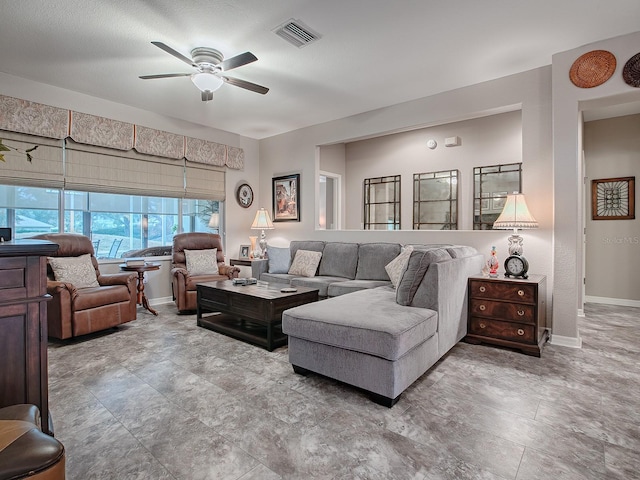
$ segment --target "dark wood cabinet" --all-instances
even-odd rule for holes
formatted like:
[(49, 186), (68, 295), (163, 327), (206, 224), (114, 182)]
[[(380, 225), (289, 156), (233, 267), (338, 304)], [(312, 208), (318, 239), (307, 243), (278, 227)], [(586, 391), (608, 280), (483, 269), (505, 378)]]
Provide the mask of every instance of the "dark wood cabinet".
[(470, 343), (484, 343), (514, 348), (528, 354), (540, 357), (543, 346), (548, 338), (546, 319), (546, 277), (542, 275), (530, 275), (528, 279), (490, 278), (479, 276), (470, 277), (468, 281), (468, 333), (464, 340)]
[(37, 405), (41, 412), (43, 431), (52, 434), (48, 406), (47, 337), (47, 302), (50, 297), (46, 294), (47, 282), (46, 274), (47, 262), (46, 256), (56, 253), (58, 245), (47, 241), (29, 240), (15, 240), (17, 241), (0, 243), (0, 407), (22, 403), (29, 403)]

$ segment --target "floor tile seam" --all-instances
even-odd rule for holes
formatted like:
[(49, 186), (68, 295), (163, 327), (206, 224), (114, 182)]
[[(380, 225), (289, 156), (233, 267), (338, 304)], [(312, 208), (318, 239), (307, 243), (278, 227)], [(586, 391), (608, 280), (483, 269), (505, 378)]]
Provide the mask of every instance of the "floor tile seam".
[(544, 450), (534, 447), (536, 446), (525, 445), (525, 448), (537, 452), (540, 456), (547, 457), (551, 457), (555, 459), (571, 465), (576, 467), (576, 470), (580, 470), (581, 467), (587, 469), (592, 472), (600, 474), (604, 473), (605, 469), (605, 461), (604, 442), (600, 440), (602, 450), (601, 452), (602, 456), (600, 464), (602, 468), (601, 471), (595, 471), (584, 463), (572, 457), (566, 456), (558, 455), (557, 450), (552, 451), (548, 450)]

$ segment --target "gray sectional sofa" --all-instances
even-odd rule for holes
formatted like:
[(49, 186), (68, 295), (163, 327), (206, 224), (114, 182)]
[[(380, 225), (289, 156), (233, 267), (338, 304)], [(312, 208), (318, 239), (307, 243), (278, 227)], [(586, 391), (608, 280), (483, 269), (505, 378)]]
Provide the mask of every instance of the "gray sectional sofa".
[(328, 299), (286, 310), (282, 315), (282, 329), (289, 337), (289, 359), (298, 374), (314, 372), (366, 390), (377, 403), (391, 407), (405, 390), (465, 336), (467, 323), (467, 278), (482, 270), (485, 257), (471, 247), (448, 245), (414, 245), (403, 273), (394, 288), (384, 267), (401, 252), (401, 244), (381, 243), (292, 242), (290, 248), (291, 260), (298, 249), (322, 251), (322, 258), (315, 277), (298, 277), (283, 273), (269, 273), (268, 262), (254, 262), (254, 276), (262, 280), (319, 288)]

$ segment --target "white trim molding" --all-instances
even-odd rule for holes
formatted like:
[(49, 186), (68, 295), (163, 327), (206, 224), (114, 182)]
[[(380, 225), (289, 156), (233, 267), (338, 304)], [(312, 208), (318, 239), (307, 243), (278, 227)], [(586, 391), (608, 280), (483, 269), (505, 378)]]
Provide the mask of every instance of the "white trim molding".
[(174, 301), (172, 297), (170, 296), (168, 297), (162, 297), (151, 299), (149, 299), (149, 303), (152, 307), (153, 306), (172, 303)]
[(556, 346), (560, 346), (574, 348), (578, 348), (578, 349), (582, 348), (582, 341), (581, 337), (569, 337), (551, 334), (550, 338), (549, 343)]
[(585, 302), (620, 306), (636, 307), (640, 307), (640, 301), (638, 300), (624, 299), (603, 297), (591, 296), (585, 296)]

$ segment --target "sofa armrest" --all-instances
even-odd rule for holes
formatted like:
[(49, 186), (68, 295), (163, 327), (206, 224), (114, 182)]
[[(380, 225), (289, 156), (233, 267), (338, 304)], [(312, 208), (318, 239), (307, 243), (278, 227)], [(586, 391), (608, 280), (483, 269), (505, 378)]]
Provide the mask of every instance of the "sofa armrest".
[(234, 266), (223, 265), (219, 265), (219, 274), (227, 276), (230, 279), (237, 278), (239, 275), (240, 270), (238, 267)]
[(136, 292), (136, 282), (137, 274), (130, 272), (122, 272), (124, 273), (102, 274), (98, 275), (98, 282), (101, 286), (122, 285), (126, 285), (130, 293), (131, 292)]
[(253, 278), (260, 279), (261, 273), (268, 273), (268, 259), (254, 259), (251, 261), (252, 275)]

